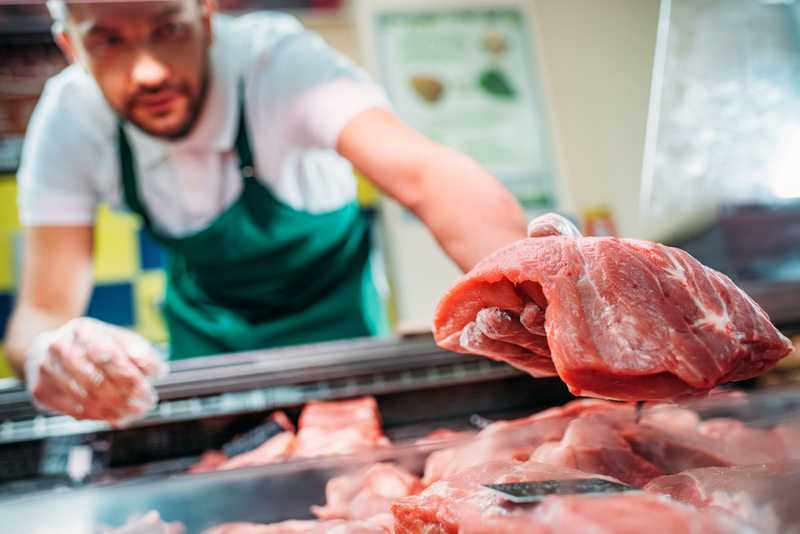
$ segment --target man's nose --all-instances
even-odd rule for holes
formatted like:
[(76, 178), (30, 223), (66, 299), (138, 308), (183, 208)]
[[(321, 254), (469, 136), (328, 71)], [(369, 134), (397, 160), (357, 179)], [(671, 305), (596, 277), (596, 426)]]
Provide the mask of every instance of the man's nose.
[(137, 56), (134, 63), (131, 75), (133, 83), (141, 87), (157, 87), (163, 84), (168, 77), (168, 69), (164, 63), (147, 50), (143, 50)]

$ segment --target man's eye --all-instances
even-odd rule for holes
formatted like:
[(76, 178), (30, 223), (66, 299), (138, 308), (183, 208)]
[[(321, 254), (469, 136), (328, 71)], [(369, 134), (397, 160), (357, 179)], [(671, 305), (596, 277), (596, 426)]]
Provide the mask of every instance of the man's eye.
[(157, 38), (164, 39), (180, 38), (186, 34), (188, 30), (187, 24), (176, 22), (171, 22), (162, 25), (156, 30), (155, 35)]
[(120, 36), (112, 35), (105, 36), (99, 36), (91, 39), (87, 45), (87, 48), (91, 50), (109, 50), (117, 48), (124, 44), (124, 40)]

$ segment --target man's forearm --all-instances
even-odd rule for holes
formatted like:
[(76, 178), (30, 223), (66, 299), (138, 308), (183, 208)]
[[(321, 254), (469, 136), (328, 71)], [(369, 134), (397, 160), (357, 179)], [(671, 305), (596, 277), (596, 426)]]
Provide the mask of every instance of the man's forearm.
[(417, 205), (413, 207), (415, 214), (426, 224), (442, 247), (462, 270), (469, 270), (480, 260), (501, 247), (526, 236), (526, 222), (522, 209), (510, 193), (495, 179), (469, 158), (450, 150), (444, 149), (441, 158), (427, 164), (421, 171), (422, 194)]

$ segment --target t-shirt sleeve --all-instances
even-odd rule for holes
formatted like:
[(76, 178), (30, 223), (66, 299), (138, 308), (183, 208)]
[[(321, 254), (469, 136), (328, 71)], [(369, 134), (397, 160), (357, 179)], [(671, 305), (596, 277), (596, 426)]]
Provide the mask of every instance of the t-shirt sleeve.
[(301, 30), (285, 37), (275, 44), (269, 56), (269, 66), (260, 78), (263, 84), (262, 89), (257, 89), (262, 96), (267, 96), (268, 104), (265, 108), (267, 122), (279, 117), (283, 122), (281, 131), (307, 148), (334, 149), (339, 135), (348, 122), (361, 112), (376, 107), (388, 108), (389, 104), (383, 89), (349, 59), (326, 44), (324, 40), (312, 32)]
[(98, 197), (94, 187), (92, 146), (84, 132), (86, 127), (83, 120), (73, 112), (69, 92), (57, 78), (47, 83), (28, 125), (18, 172), (18, 200), (20, 219), (23, 225), (78, 225), (91, 224), (94, 220)]

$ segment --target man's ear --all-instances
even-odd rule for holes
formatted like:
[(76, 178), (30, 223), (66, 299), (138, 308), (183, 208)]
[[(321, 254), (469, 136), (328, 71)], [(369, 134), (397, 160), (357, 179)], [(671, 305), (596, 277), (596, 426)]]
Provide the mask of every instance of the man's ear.
[(76, 51), (71, 39), (71, 38), (67, 32), (63, 30), (58, 30), (53, 35), (56, 43), (70, 63), (77, 63), (78, 59)]
[(213, 43), (213, 34), (211, 20), (211, 16), (217, 9), (217, 5), (216, 0), (200, 0), (203, 20), (203, 26), (209, 38), (209, 44)]

